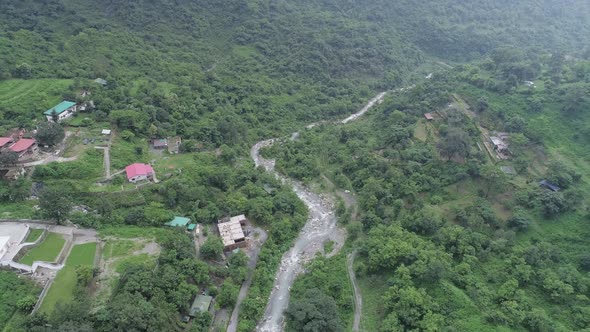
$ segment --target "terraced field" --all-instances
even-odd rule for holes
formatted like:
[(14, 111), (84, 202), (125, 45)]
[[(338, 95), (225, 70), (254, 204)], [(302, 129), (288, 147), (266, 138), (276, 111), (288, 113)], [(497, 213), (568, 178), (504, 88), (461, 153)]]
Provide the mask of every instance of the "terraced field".
[(73, 247), (63, 269), (59, 271), (45, 298), (44, 298), (39, 311), (46, 313), (51, 313), (58, 302), (64, 304), (72, 301), (74, 297), (74, 293), (77, 281), (76, 267), (81, 266), (93, 266), (97, 243), (92, 243), (80, 244)]
[(28, 80), (12, 79), (10, 80), (0, 81), (0, 108), (4, 108), (19, 113), (25, 113), (23, 112), (33, 113), (40, 110), (45, 110), (61, 101), (64, 93), (68, 91), (68, 87), (74, 81), (67, 79), (38, 79)]
[(29, 250), (20, 260), (19, 262), (28, 265), (32, 265), (34, 261), (54, 262), (65, 244), (65, 240), (61, 234), (53, 233), (49, 233), (45, 239), (38, 245)]

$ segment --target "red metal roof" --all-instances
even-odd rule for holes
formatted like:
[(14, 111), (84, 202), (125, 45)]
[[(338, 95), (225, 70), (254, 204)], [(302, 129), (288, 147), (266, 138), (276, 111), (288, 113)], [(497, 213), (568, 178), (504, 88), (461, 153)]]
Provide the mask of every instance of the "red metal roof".
[(15, 144), (10, 147), (10, 150), (16, 152), (21, 152), (26, 150), (36, 143), (36, 139), (19, 139)]
[(125, 168), (126, 174), (128, 179), (130, 179), (136, 176), (147, 176), (153, 174), (153, 169), (150, 165), (138, 163), (137, 163), (130, 165)]
[(434, 119), (432, 114), (430, 113), (425, 113), (424, 115), (427, 120), (432, 120)]
[(0, 137), (0, 147), (2, 147), (8, 143), (10, 143), (13, 139), (14, 138), (8, 137)]

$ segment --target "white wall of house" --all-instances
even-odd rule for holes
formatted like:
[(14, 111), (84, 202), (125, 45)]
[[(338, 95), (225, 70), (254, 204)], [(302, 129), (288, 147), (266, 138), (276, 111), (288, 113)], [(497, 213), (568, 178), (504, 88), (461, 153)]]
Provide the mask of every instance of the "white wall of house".
[(129, 179), (130, 182), (135, 183), (141, 181), (147, 180), (148, 178), (147, 176), (143, 175), (138, 175)]
[[(71, 107), (65, 110), (65, 111), (58, 115), (58, 122), (59, 122), (72, 116), (76, 111), (77, 110), (76, 105), (75, 105)], [(53, 120), (52, 116), (51, 115), (47, 115), (46, 117), (49, 122), (52, 122)]]

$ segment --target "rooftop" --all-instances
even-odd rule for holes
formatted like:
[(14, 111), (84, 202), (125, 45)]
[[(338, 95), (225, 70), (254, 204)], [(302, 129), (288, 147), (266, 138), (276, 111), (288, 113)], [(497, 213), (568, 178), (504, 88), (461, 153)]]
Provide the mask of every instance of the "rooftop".
[(185, 227), (190, 223), (190, 219), (188, 218), (177, 216), (175, 216), (173, 220), (167, 223), (165, 223), (165, 225), (173, 227)]
[(125, 168), (126, 174), (128, 179), (130, 179), (136, 176), (147, 176), (153, 174), (153, 168), (149, 165), (140, 163), (137, 163), (130, 165)]
[(0, 147), (2, 147), (9, 143), (13, 141), (13, 138), (9, 137), (0, 137)]
[(106, 80), (101, 78), (98, 78), (93, 81), (96, 83), (105, 86), (103, 85), (107, 85), (107, 81)]
[(48, 110), (44, 112), (44, 115), (49, 116), (53, 115), (54, 112), (58, 115), (62, 113), (68, 109), (76, 104), (75, 102), (67, 101), (62, 101), (61, 103)]
[(197, 295), (191, 307), (188, 315), (193, 317), (195, 316), (197, 312), (206, 312), (208, 311), (210, 306), (213, 299), (211, 296), (205, 295)]
[(21, 152), (26, 150), (36, 143), (36, 139), (21, 139), (9, 148), (11, 149), (9, 150), (16, 152)]
[(424, 116), (427, 120), (433, 120), (434, 118), (432, 114), (430, 113), (425, 113)]
[(168, 146), (168, 143), (167, 139), (163, 138), (159, 139), (154, 139), (152, 142), (153, 146), (156, 147), (164, 147)]
[(236, 242), (245, 238), (240, 221), (245, 220), (244, 214), (239, 216), (233, 217), (228, 222), (218, 223), (218, 229), (223, 243), (225, 247), (235, 244)]

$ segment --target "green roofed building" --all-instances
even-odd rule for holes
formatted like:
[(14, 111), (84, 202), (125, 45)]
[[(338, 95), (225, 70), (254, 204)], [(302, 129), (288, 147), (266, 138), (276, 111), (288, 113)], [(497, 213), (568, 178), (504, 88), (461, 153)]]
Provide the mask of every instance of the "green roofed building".
[(189, 314), (190, 317), (195, 317), (198, 312), (208, 312), (211, 306), (213, 298), (211, 296), (203, 295), (197, 295), (190, 309)]
[(187, 226), (187, 230), (191, 231), (195, 230), (196, 226), (196, 224), (190, 224)]
[(188, 218), (183, 217), (175, 216), (173, 220), (165, 224), (166, 225), (172, 227), (188, 227), (186, 226), (190, 223), (190, 219)]
[(57, 118), (57, 122), (60, 122), (65, 119), (73, 115), (77, 110), (76, 103), (69, 101), (63, 101), (58, 104), (44, 112), (44, 114), (49, 122), (54, 122), (54, 116), (58, 117)]

